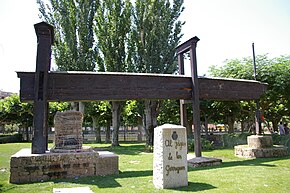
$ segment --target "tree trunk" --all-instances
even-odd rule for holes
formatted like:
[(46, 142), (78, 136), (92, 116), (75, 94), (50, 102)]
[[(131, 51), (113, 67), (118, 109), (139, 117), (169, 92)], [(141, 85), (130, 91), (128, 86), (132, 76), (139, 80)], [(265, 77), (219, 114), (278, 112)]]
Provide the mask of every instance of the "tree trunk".
[(154, 129), (157, 125), (157, 111), (158, 101), (146, 100), (145, 103), (145, 122), (146, 146), (153, 146), (154, 138)]
[(142, 136), (143, 136), (142, 132), (143, 124), (142, 117), (140, 116), (138, 116), (138, 140), (137, 138), (138, 142), (142, 142)]
[(85, 110), (85, 106), (83, 102), (79, 102), (78, 104), (79, 108), (78, 108), (80, 112), (84, 115)]
[(99, 125), (97, 123), (97, 118), (96, 117), (92, 117), (93, 125), (93, 131), (95, 131), (96, 143), (101, 143), (101, 133)]
[(187, 132), (187, 136), (189, 139), (193, 139), (194, 138), (193, 135), (193, 120), (191, 119), (187, 121), (186, 128)]
[(26, 124), (25, 126), (26, 138), (27, 143), (28, 142), (30, 141), (29, 136), (29, 128)]
[(205, 113), (203, 113), (204, 119), (204, 125), (205, 135), (206, 139), (209, 139), (208, 125), (208, 121), (209, 119)]
[(229, 128), (228, 133), (234, 133), (234, 119), (235, 121), (234, 117), (228, 117), (228, 124)]
[(110, 141), (110, 134), (111, 120), (107, 120), (106, 130), (106, 134), (105, 143), (110, 143), (111, 139)]
[(209, 139), (208, 128), (208, 119), (206, 115), (204, 115), (205, 120), (204, 123), (205, 131), (205, 135), (206, 139)]
[(78, 109), (77, 103), (75, 102), (71, 102), (71, 110), (73, 110), (77, 111)]
[(112, 146), (119, 146), (119, 142), (118, 138), (120, 122), (121, 103), (122, 102), (117, 101), (113, 101), (112, 104), (112, 124), (113, 128), (112, 139)]
[(245, 126), (244, 128), (245, 124), (244, 126), (244, 120), (242, 120), (241, 123), (241, 133), (244, 133)]
[(272, 122), (274, 132), (278, 132), (279, 134), (278, 125), (280, 118), (279, 120), (277, 119), (273, 119)]

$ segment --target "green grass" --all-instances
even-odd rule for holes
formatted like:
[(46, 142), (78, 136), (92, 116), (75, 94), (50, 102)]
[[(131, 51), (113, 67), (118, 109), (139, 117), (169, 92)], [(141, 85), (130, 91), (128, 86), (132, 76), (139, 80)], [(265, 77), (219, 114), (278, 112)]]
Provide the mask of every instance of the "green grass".
[(188, 176), (189, 186), (181, 188), (166, 190), (159, 190), (155, 189), (152, 180), (153, 171), (152, 173), (153, 154), (143, 152), (144, 148), (144, 144), (134, 143), (121, 144), (121, 147), (111, 148), (104, 144), (90, 144), (91, 146), (101, 148), (112, 151), (119, 155), (119, 164), (120, 174), (102, 177), (100, 176), (75, 179), (70, 180), (66, 179), (46, 182), (18, 185), (9, 183), (9, 163), (10, 157), (20, 149), (30, 147), (29, 143), (16, 143), (12, 144), (0, 144), (0, 192), (15, 192), (19, 193), (42, 192), (47, 192), (52, 193), (52, 188), (63, 188), (87, 186), (94, 192), (152, 192), (244, 192), (271, 192), (275, 193), (290, 192), (290, 156), (279, 158), (269, 158), (247, 159), (235, 158), (233, 149), (225, 149), (203, 152), (203, 156), (220, 158), (224, 161), (220, 166), (197, 168), (189, 168)]

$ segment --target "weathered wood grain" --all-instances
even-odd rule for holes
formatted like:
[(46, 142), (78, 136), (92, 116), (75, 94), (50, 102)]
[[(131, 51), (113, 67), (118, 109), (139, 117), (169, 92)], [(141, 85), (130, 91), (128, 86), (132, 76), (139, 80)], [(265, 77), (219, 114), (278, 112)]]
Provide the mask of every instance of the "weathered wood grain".
[[(187, 100), (192, 98), (192, 82), (191, 77), (187, 77), (183, 75), (170, 75), (148, 74), (114, 73), (100, 73), (78, 72), (48, 72), (48, 92), (47, 97), (48, 101), (80, 101), (103, 100), (120, 100), (143, 99), (183, 99)], [(257, 81), (214, 78), (199, 77), (198, 79), (200, 99), (233, 100), (249, 100), (258, 99), (262, 93), (266, 90), (267, 85)], [(34, 72), (18, 72), (18, 76), (20, 79), (20, 96), (22, 101), (33, 101), (34, 97)]]

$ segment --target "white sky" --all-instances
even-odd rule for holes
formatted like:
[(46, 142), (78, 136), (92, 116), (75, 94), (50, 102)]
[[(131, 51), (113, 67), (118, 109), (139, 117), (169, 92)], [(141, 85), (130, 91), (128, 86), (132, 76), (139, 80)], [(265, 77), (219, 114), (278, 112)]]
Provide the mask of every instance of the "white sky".
[[(224, 60), (229, 59), (247, 57), (252, 55), (251, 43), (255, 41), (255, 48), (256, 54), (264, 54), (268, 53), (270, 57), (274, 57), (282, 55), (290, 55), (290, 0), (184, 0), (185, 11), (182, 13), (181, 20), (186, 21), (182, 31), (184, 35), (182, 42), (194, 36), (200, 37), (197, 48), (198, 75), (206, 74), (209, 66), (214, 65), (222, 65)], [(33, 25), (41, 21), (38, 17), (38, 8), (35, 0), (0, 0), (0, 86), (0, 90), (19, 93), (19, 80), (16, 75), (15, 71), (34, 71), (36, 59), (36, 37)]]

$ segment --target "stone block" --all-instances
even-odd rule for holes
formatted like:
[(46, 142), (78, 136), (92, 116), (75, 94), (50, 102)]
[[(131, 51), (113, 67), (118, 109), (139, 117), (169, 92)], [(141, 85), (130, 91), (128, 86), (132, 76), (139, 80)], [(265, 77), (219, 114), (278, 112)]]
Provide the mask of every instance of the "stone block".
[(166, 124), (161, 126), (154, 129), (154, 149), (153, 172), (153, 182), (155, 187), (159, 189), (180, 187), (188, 185), (187, 162), (187, 145), (186, 128), (182, 126)]
[(257, 148), (257, 149), (261, 148), (265, 148), (272, 147), (273, 145), (272, 137), (270, 136), (269, 136), (252, 135), (247, 137), (248, 146), (252, 148)]
[(254, 148), (250, 147), (247, 145), (237, 145), (239, 146), (235, 146), (235, 156), (239, 157), (250, 158), (265, 158), (276, 157), (280, 157), (287, 156), (288, 154), (288, 152), (287, 147), (283, 146), (278, 146), (276, 145), (269, 148)]
[(193, 168), (202, 167), (213, 166), (220, 165), (222, 162), (222, 160), (217, 158), (203, 157), (192, 157), (191, 159), (189, 155), (188, 157), (188, 166), (195, 167)]
[[(11, 157), (10, 166), (10, 182), (19, 184), (26, 183), (38, 182), (62, 178), (70, 178), (90, 176), (101, 175), (118, 174), (119, 169), (118, 166), (118, 156), (112, 153), (108, 152), (102, 152), (100, 156), (99, 153), (94, 151), (86, 152), (55, 153), (49, 152), (42, 154), (31, 154), (31, 149), (23, 149)], [(20, 162), (23, 158), (24, 162)]]
[(66, 111), (64, 112), (57, 112), (54, 118), (55, 136), (54, 142), (55, 146), (55, 149), (62, 149), (66, 150), (77, 149), (82, 149), (83, 138), (82, 135), (82, 126), (83, 116), (81, 112), (77, 111)]
[(110, 152), (106, 151), (99, 151), (99, 157), (96, 161), (95, 168), (96, 175), (101, 175), (101, 176), (113, 174), (118, 174), (119, 172), (118, 162), (118, 156)]

